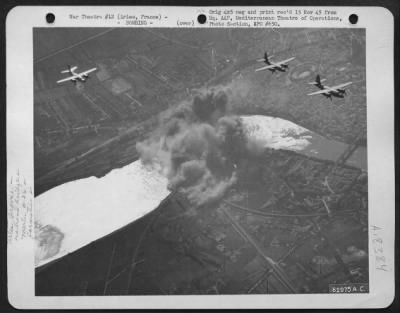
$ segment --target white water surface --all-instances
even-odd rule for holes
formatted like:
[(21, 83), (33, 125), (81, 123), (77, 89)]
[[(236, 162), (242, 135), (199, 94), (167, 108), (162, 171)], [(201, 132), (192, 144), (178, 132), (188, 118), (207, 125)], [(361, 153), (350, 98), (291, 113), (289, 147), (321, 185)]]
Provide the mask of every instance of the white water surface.
[(167, 179), (156, 171), (145, 168), (139, 160), (121, 168), (113, 170), (102, 178), (90, 177), (66, 183), (56, 187), (40, 195), (35, 198), (35, 222), (40, 227), (35, 227), (36, 246), (35, 259), (37, 267), (76, 250), (116, 230), (141, 217), (158, 206), (158, 204), (170, 193), (167, 189)]
[(287, 150), (298, 151), (304, 150), (308, 146), (311, 144), (312, 134), (309, 130), (287, 120), (268, 116), (258, 115), (253, 115), (249, 116), (241, 116), (245, 132), (249, 138), (255, 140), (264, 147)]

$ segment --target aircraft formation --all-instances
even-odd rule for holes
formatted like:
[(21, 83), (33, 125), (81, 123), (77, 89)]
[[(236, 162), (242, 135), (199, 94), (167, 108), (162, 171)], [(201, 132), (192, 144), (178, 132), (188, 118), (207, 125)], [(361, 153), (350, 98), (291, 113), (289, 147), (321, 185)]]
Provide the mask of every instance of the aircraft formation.
[[(344, 88), (352, 84), (352, 82), (348, 82), (337, 85), (332, 87), (321, 84), (327, 79), (321, 79), (318, 73), (314, 82), (309, 82), (310, 85), (316, 86), (320, 90), (307, 94), (309, 96), (318, 95), (322, 95), (332, 100), (332, 97), (342, 98), (346, 95), (346, 91)], [(267, 65), (254, 70), (257, 72), (267, 70), (271, 71), (272, 73), (279, 72), (286, 72), (289, 66), (288, 63), (295, 59), (295, 56), (278, 62), (271, 61), (272, 56), (268, 56), (267, 52), (265, 52), (263, 58), (256, 60), (258, 62), (262, 62)], [(67, 73), (72, 75), (57, 81), (57, 83), (61, 83), (69, 81), (73, 82), (75, 85), (78, 81), (85, 82), (89, 78), (89, 74), (97, 70), (96, 67), (90, 69), (79, 73), (76, 71), (78, 67), (76, 66), (68, 66), (68, 69), (60, 72), (64, 74)]]
[[(332, 100), (332, 97), (342, 98), (346, 95), (346, 91), (344, 88), (352, 84), (352, 82), (348, 82), (337, 85), (332, 87), (321, 84), (327, 79), (321, 79), (318, 73), (314, 82), (309, 82), (310, 85), (313, 85), (319, 88), (319, 90), (306, 95), (310, 96), (317, 95), (322, 95)], [(263, 62), (268, 65), (262, 67), (255, 70), (256, 72), (266, 70), (268, 70), (275, 74), (276, 71), (285, 72), (289, 68), (288, 63), (296, 58), (292, 57), (282, 61), (276, 62), (271, 61), (272, 56), (268, 56), (266, 51), (263, 58), (255, 60), (258, 62)]]

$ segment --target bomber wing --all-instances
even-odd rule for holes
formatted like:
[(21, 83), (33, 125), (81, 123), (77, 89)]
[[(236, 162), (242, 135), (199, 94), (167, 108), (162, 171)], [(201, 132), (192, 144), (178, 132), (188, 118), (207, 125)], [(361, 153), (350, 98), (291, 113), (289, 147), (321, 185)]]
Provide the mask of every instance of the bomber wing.
[(331, 87), (325, 86), (325, 88), (330, 90), (332, 91), (336, 91), (341, 88), (348, 86), (352, 84), (352, 82), (349, 82), (345, 83)]
[(57, 83), (63, 83), (61, 82), (71, 81), (77, 78), (77, 76), (73, 75), (75, 76), (71, 76), (57, 81)]
[(97, 68), (93, 68), (91, 69), (90, 69), (86, 71), (80, 73), (77, 75), (84, 75), (88, 74), (97, 70)]
[(291, 58), (281, 61), (274, 63), (275, 66), (279, 66), (279, 65), (287, 63), (295, 59), (295, 57), (291, 57)]
[(260, 68), (259, 68), (255, 70), (256, 72), (269, 69), (274, 68), (277, 66), (274, 64), (270, 65), (268, 65), (264, 67)]
[(328, 93), (329, 93), (333, 90), (327, 89), (323, 89), (321, 90), (307, 94), (308, 96), (321, 94)]

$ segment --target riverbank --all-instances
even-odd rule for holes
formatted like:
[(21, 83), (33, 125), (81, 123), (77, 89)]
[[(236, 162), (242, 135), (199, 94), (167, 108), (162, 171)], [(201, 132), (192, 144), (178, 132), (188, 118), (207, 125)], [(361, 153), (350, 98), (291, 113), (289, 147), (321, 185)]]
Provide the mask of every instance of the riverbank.
[[(350, 271), (358, 274), (351, 278), (356, 281), (368, 281), (368, 259), (362, 256), (367, 255), (368, 241), (366, 221), (367, 214), (366, 180), (360, 178), (360, 172), (357, 168), (338, 166), (330, 176), (329, 185), (324, 185), (325, 174), (320, 171), (333, 163), (311, 158), (292, 151), (266, 149), (265, 154), (240, 160), (237, 165), (238, 182), (219, 200), (194, 209), (187, 200), (178, 193), (173, 194), (143, 217), (116, 231), (106, 235), (57, 261), (38, 268), (36, 276), (36, 295), (97, 295), (204, 294), (210, 291), (216, 280), (222, 281), (218, 288), (219, 294), (242, 294), (252, 290), (257, 279), (249, 274), (264, 270), (266, 265), (251, 245), (242, 239), (241, 235), (223, 213), (229, 211), (234, 220), (257, 242), (261, 243), (265, 254), (275, 262), (282, 261), (280, 265), (292, 287), (299, 293), (324, 293), (332, 281), (343, 282)], [(288, 291), (277, 280), (271, 277), (267, 293), (284, 293)], [(303, 268), (311, 272), (321, 269), (318, 260), (330, 260), (322, 265), (322, 276), (314, 275), (318, 280), (310, 280)], [(334, 250), (344, 262), (338, 267), (332, 256)], [(321, 245), (321, 235), (329, 245)], [(113, 216), (113, 208), (108, 208), (109, 215)]]
[[(38, 241), (46, 244), (38, 244), (37, 253), (37, 265), (41, 265), (75, 250), (129, 223), (153, 210), (169, 193), (167, 189), (167, 180), (155, 170), (147, 169), (137, 160), (128, 165), (124, 165), (120, 168), (116, 168), (100, 178), (92, 177), (84, 178), (62, 184), (35, 198), (35, 218), (37, 226)], [(346, 148), (346, 144), (326, 139), (292, 122), (278, 118), (259, 115), (241, 117), (245, 133), (249, 140), (255, 140), (265, 148), (293, 151), (316, 160), (336, 161)], [(350, 165), (362, 168), (366, 163), (366, 153), (359, 149), (356, 155), (350, 159)], [(86, 156), (101, 159), (102, 154), (87, 153)], [(76, 162), (86, 169), (85, 163)], [(97, 163), (93, 163), (89, 166), (102, 166)]]

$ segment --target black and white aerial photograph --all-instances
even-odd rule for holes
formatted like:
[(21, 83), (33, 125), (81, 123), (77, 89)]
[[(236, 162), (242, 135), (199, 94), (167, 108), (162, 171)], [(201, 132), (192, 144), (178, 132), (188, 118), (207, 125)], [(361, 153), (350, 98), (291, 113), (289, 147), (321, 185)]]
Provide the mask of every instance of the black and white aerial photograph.
[(364, 28), (156, 28), (152, 27), (116, 28), (48, 27), (33, 29), (34, 191), (35, 296), (44, 296), (312, 294), (334, 293), (336, 286), (355, 286), (354, 293), (368, 292), (369, 279), (366, 60), (366, 38)]

